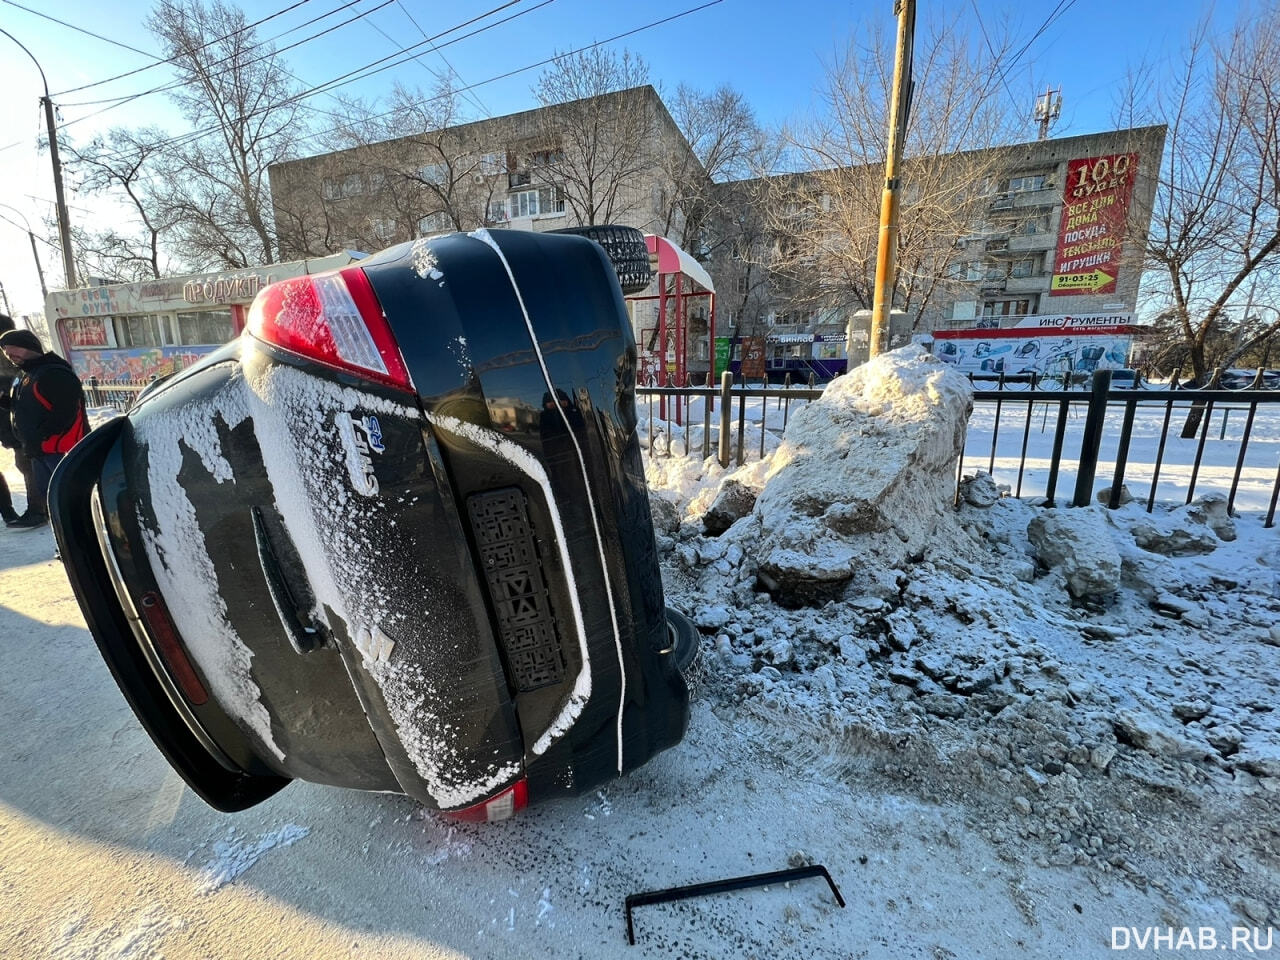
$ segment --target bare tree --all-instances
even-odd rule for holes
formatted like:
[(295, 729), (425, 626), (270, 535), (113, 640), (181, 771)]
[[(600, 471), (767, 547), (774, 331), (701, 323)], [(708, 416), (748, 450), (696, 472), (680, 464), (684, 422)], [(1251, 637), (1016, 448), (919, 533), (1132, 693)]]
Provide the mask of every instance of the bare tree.
[[(775, 271), (785, 279), (793, 300), (856, 309), (872, 306), (884, 162), (887, 151), (887, 106), (893, 71), (893, 43), (875, 26), (860, 40), (856, 36), (826, 74), (824, 115), (788, 133), (796, 159), (807, 172), (774, 178), (767, 208), (775, 235)], [(1018, 128), (999, 92), (1004, 47), (974, 51), (958, 20), (934, 26), (926, 36), (916, 38), (913, 93), (902, 168), (897, 259), (893, 307), (911, 314), (915, 325), (933, 298), (955, 280), (954, 263), (967, 256), (955, 245), (958, 238), (995, 229), (984, 221), (1004, 158), (988, 148), (1015, 140)]]
[[(1150, 272), (1149, 292), (1166, 345), (1158, 364), (1189, 366), (1197, 384), (1206, 382), (1213, 365), (1230, 365), (1252, 350), (1266, 347), (1280, 332), (1280, 316), (1273, 312), (1280, 293), (1280, 8), (1272, 2), (1259, 11), (1243, 11), (1230, 35), (1217, 40), (1210, 37), (1207, 18), (1190, 37), (1181, 66), (1170, 82), (1153, 82), (1151, 71), (1133, 76), (1120, 119), (1132, 126), (1144, 121), (1164, 122), (1168, 129), (1149, 231), (1133, 230)], [(1142, 95), (1152, 89), (1151, 102)]]
[(718, 203), (728, 195), (716, 185), (749, 177), (760, 167), (759, 156), (765, 145), (764, 135), (743, 95), (724, 84), (707, 94), (682, 84), (677, 89), (671, 110), (673, 120), (688, 147), (676, 146), (662, 157), (662, 178), (666, 186), (661, 233), (698, 255), (710, 255), (715, 242), (707, 228), (716, 217)]
[(133, 223), (115, 224), (96, 231), (78, 230), (76, 238), (77, 266), (80, 276), (96, 276), (118, 281), (160, 278), (170, 266), (161, 242), (161, 237), (175, 225), (155, 199), (151, 187), (152, 177), (163, 177), (165, 133), (157, 128), (134, 130), (117, 128), (81, 147), (67, 143), (68, 168), (78, 179), (80, 192), (91, 195), (106, 195), (120, 200)]
[(171, 58), (182, 84), (171, 95), (195, 130), (191, 136), (168, 142), (165, 178), (157, 191), (164, 217), (175, 224), (174, 247), (194, 265), (236, 268), (274, 261), (277, 250), (267, 174), (268, 166), (292, 157), (305, 133), (300, 102), (290, 76), (270, 43), (259, 41), (240, 10), (217, 0), (159, 0), (146, 24), (163, 43), (165, 55)]
[(443, 78), (431, 93), (396, 85), (386, 103), (342, 100), (342, 121), (327, 133), (324, 144), (332, 151), (324, 157), (316, 183), (316, 162), (309, 163), (306, 179), (294, 178), (286, 168), (273, 171), (273, 193), (282, 245), (289, 250), (310, 253), (349, 242), (369, 250), (429, 233), (472, 230), (489, 222), (492, 201), (505, 194), (506, 154), (478, 141), (462, 112), (459, 96)]
[(653, 103), (647, 96), (640, 101), (624, 92), (646, 85), (650, 74), (643, 59), (625, 50), (620, 56), (601, 47), (559, 57), (543, 72), (532, 91), (541, 105), (557, 108), (544, 113), (544, 134), (524, 152), (530, 179), (562, 191), (564, 204), (582, 225), (609, 223), (635, 211), (641, 200), (634, 190), (636, 180), (658, 162), (649, 149), (654, 115)]

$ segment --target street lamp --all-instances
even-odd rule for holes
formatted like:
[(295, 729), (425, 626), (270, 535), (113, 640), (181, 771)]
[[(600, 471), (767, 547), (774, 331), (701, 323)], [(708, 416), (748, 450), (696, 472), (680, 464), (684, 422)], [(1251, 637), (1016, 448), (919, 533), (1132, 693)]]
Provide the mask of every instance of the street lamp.
[(75, 288), (76, 282), (70, 235), (69, 220), (65, 203), (53, 106), (45, 76), (42, 68), (34, 56), (15, 36), (0, 28), (1, 33), (13, 40), (28, 56), (35, 64), (41, 76), (44, 92), (41, 102), (45, 111), (54, 179), (56, 207), (66, 285), (68, 289)]
[(36, 243), (36, 238), (25, 215), (18, 209), (8, 204), (0, 204), (0, 206), (10, 210), (22, 218), (29, 237), (41, 288), (42, 298), (47, 298), (47, 289)]

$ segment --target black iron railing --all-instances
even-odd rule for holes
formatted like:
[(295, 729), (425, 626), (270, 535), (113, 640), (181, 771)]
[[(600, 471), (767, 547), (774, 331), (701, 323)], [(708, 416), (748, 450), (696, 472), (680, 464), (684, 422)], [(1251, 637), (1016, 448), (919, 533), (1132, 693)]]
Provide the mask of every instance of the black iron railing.
[[(1228, 508), (1233, 512), (1246, 470), (1257, 486), (1259, 476), (1273, 476), (1265, 523), (1273, 526), (1280, 492), (1280, 430), (1260, 438), (1254, 435), (1259, 414), (1280, 415), (1280, 390), (1153, 389), (1148, 386), (1112, 388), (1109, 371), (1097, 371), (1086, 389), (1041, 389), (1044, 381), (996, 379), (990, 389), (976, 389), (967, 445), (957, 465), (957, 490), (967, 467), (978, 468), (1007, 483), (1013, 496), (1042, 496), (1050, 506), (1060, 501), (1059, 486), (1075, 474), (1069, 502), (1077, 507), (1091, 502), (1094, 484), (1109, 479), (1105, 503), (1113, 509), (1121, 505), (1127, 482), (1147, 481), (1146, 510), (1153, 511), (1160, 490), (1184, 492), (1186, 504), (1205, 490), (1225, 494)], [(696, 447), (704, 459), (712, 454), (712, 436), (716, 434), (716, 456), (722, 466), (744, 463), (749, 452), (764, 458), (768, 437), (780, 438), (794, 406), (820, 397), (823, 387), (734, 383), (726, 372), (719, 386), (642, 386), (638, 388), (651, 455), (691, 455)], [(1038, 426), (1041, 435), (1051, 435), (1046, 474), (1042, 457), (1032, 452), (1032, 431)], [(753, 420), (751, 444), (746, 443), (747, 405), (759, 404), (759, 436)], [(1213, 446), (1212, 477), (1205, 478), (1206, 452)], [(1043, 487), (1029, 482), (1029, 471), (1044, 475)], [(690, 424), (690, 401), (704, 401)]]
[(111, 407), (122, 413), (127, 412), (144, 389), (158, 378), (154, 377), (147, 379), (130, 379), (100, 380), (96, 377), (91, 377), (83, 382), (86, 404), (91, 407)]

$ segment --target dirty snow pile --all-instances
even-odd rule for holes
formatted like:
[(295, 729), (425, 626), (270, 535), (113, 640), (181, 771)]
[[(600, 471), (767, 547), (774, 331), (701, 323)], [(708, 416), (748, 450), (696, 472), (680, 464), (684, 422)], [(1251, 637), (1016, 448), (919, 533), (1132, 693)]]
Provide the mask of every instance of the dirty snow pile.
[(1187, 506), (1054, 508), (1008, 497), (984, 474), (966, 480), (956, 507), (954, 467), (972, 401), (966, 380), (911, 347), (888, 354), (838, 380), (790, 421), (782, 442), (765, 459), (728, 472), (715, 461), (656, 456), (647, 462), (668, 603), (690, 614), (705, 636), (697, 691), (722, 717), (756, 727), (773, 748), (849, 782), (964, 805), (974, 825), (1009, 861), (1088, 866), (1099, 889), (1123, 881), (1190, 899), (1226, 896), (1243, 921), (1280, 926), (1280, 586), (1280, 537), (1256, 516), (1228, 517), (1224, 501), (1210, 497)]

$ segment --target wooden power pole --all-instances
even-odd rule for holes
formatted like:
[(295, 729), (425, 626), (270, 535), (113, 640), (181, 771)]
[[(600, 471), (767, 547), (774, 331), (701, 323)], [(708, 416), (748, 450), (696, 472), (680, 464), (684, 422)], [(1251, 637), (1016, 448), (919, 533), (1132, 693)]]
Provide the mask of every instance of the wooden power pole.
[(891, 93), (885, 178), (882, 202), (875, 285), (870, 334), (869, 355), (874, 357), (883, 351), (888, 336), (896, 273), (896, 249), (898, 234), (898, 218), (899, 170), (910, 109), (912, 85), (912, 61), (916, 0), (895, 0), (895, 14), (898, 20), (893, 87)]

